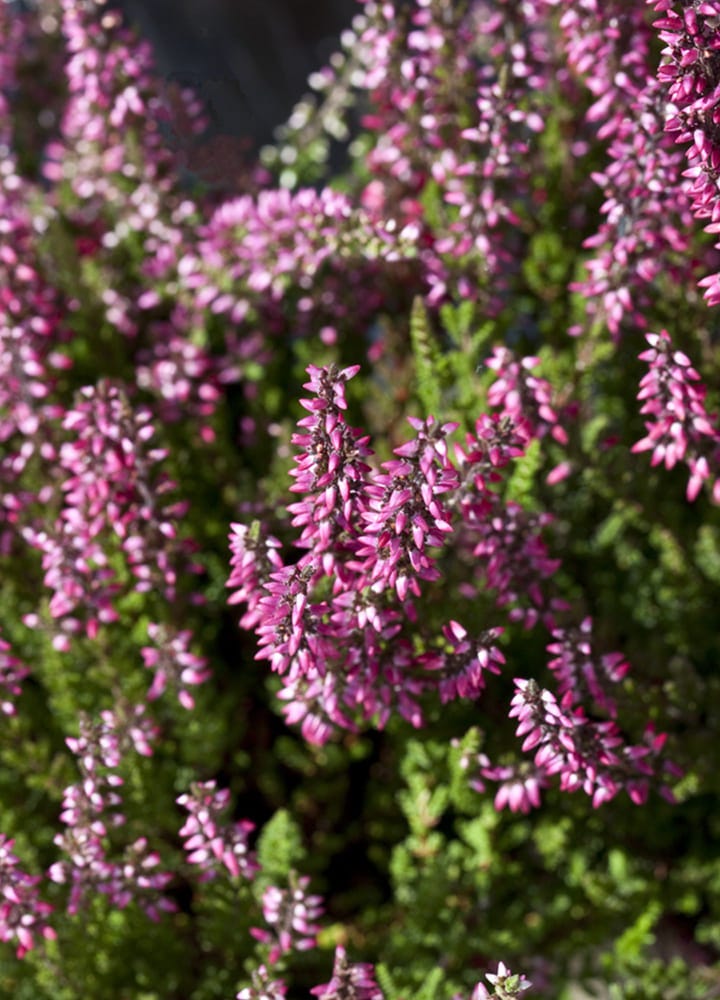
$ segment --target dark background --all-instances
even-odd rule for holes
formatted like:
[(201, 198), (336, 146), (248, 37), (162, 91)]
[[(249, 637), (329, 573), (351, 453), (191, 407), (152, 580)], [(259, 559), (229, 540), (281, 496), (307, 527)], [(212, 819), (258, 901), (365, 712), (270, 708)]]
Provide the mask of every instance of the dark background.
[(327, 63), (330, 54), (339, 47), (338, 37), (362, 6), (355, 0), (115, 0), (129, 23), (154, 45), (159, 73), (170, 81), (193, 88), (204, 101), (211, 119), (211, 134), (252, 138), (258, 145), (272, 140), (274, 128), (286, 119), (293, 106), (307, 90), (307, 76)]

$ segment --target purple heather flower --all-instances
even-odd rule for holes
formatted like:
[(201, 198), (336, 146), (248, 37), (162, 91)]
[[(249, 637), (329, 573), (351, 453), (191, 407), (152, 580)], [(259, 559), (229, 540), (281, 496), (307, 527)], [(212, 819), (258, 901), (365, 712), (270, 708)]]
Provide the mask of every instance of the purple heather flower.
[(181, 795), (176, 801), (189, 815), (179, 833), (184, 839), (188, 863), (200, 866), (206, 879), (215, 878), (223, 868), (231, 875), (251, 879), (259, 869), (247, 842), (254, 828), (254, 824), (246, 820), (231, 823), (223, 818), (229, 807), (230, 795), (228, 790), (217, 790), (214, 781), (193, 784), (189, 793)]
[(341, 945), (336, 948), (332, 980), (327, 983), (316, 987), (310, 990), (311, 994), (322, 1000), (383, 1000), (383, 994), (375, 982), (373, 965), (368, 963), (349, 963), (345, 950)]

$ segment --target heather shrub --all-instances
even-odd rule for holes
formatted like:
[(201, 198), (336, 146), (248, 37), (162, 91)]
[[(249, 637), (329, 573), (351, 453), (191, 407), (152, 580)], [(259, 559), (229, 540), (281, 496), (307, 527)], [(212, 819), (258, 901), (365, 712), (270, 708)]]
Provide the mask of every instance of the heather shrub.
[(0, 994), (30, 998), (449, 1000), (516, 997), (708, 998), (720, 994), (720, 870), (718, 866), (718, 640), (714, 617), (720, 573), (719, 471), (717, 95), (720, 3), (692, 0), (566, 3), (562, 0), (418, 0), (396, 5), (367, 0), (269, 149), (198, 177), (178, 136), (203, 138), (206, 117), (197, 97), (158, 76), (150, 49), (101, 0), (41, 0), (0, 6), (0, 553), (4, 584), (0, 604)]

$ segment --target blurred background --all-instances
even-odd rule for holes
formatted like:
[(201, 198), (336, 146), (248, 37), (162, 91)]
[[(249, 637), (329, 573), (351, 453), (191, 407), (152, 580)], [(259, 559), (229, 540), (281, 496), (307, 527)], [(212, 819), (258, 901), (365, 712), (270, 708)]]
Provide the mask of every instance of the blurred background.
[(307, 91), (307, 75), (326, 64), (331, 53), (338, 47), (338, 36), (350, 23), (359, 6), (356, 0), (115, 0), (128, 19), (154, 47), (160, 73), (168, 81), (193, 88), (206, 105), (211, 121), (210, 135), (252, 139), (258, 146), (270, 141), (275, 127), (284, 121), (299, 98)]

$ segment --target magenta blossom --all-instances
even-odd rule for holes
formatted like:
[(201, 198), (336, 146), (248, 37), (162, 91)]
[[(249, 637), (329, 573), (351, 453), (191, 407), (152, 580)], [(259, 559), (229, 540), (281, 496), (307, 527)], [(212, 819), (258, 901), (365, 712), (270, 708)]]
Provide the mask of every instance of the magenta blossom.
[(306, 893), (310, 880), (306, 875), (298, 877), (291, 875), (289, 887), (283, 888), (273, 885), (265, 889), (262, 898), (262, 907), (266, 928), (251, 928), (251, 935), (262, 943), (268, 945), (268, 960), (272, 965), (284, 954), (294, 950), (303, 951), (315, 948), (320, 927), (317, 922), (323, 911), (322, 897)]
[(712, 486), (712, 499), (720, 504), (720, 480), (717, 475), (720, 464), (720, 437), (715, 414), (708, 414), (705, 405), (706, 390), (686, 353), (674, 349), (669, 335), (665, 330), (657, 334), (647, 334), (646, 339), (651, 346), (638, 357), (649, 363), (649, 370), (641, 382), (638, 397), (643, 403), (641, 413), (652, 419), (646, 421), (647, 435), (633, 446), (633, 452), (652, 451), (651, 465), (663, 464), (669, 470), (681, 461), (686, 465), (690, 473), (686, 491), (687, 500), (694, 501), (705, 482)]
[(15, 842), (0, 834), (0, 941), (13, 941), (17, 944), (16, 957), (21, 958), (36, 945), (36, 934), (47, 940), (56, 938), (56, 932), (46, 921), (54, 907), (40, 899), (37, 888), (41, 876), (31, 876), (22, 870), (19, 860), (12, 851)]
[(230, 794), (227, 789), (216, 790), (215, 782), (194, 783), (189, 792), (178, 797), (177, 802), (189, 815), (179, 833), (184, 839), (188, 863), (200, 866), (204, 879), (211, 879), (217, 876), (223, 869), (232, 876), (251, 879), (259, 869), (253, 853), (249, 847), (249, 837), (254, 829), (254, 824), (247, 820), (238, 821), (233, 823), (224, 818), (229, 806)]
[(332, 980), (328, 983), (313, 988), (309, 991), (320, 1000), (383, 1000), (383, 994), (375, 982), (373, 965), (368, 963), (349, 963), (345, 950), (341, 945), (336, 948)]

